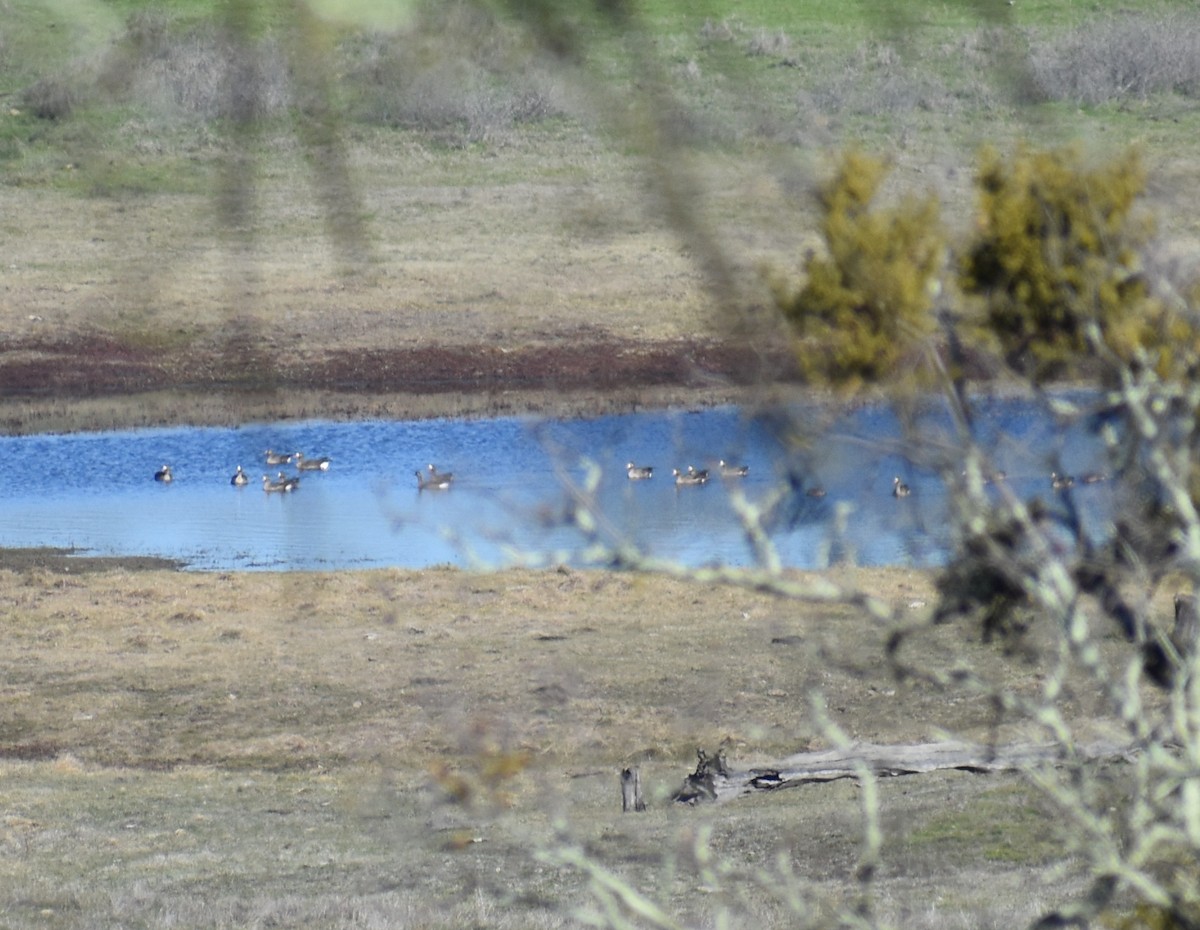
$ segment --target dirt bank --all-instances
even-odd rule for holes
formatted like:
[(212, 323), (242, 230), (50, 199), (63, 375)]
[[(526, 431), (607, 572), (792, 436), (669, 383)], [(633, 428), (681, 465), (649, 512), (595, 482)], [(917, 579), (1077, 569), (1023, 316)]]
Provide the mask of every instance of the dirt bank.
[(764, 353), (750, 346), (700, 338), (650, 342), (618, 339), (602, 334), (565, 331), (542, 343), (512, 346), (427, 343), (374, 349), (341, 347), (315, 349), (252, 339), (243, 333), (224, 340), (173, 346), (132, 345), (107, 334), (83, 332), (53, 337), (7, 338), (0, 347), (0, 428), (8, 434), (188, 423), (214, 425), (261, 419), (384, 416), (422, 417), (464, 415), (599, 413), (648, 406), (703, 404), (744, 400), (759, 384), (794, 382), (796, 370), (785, 352)]

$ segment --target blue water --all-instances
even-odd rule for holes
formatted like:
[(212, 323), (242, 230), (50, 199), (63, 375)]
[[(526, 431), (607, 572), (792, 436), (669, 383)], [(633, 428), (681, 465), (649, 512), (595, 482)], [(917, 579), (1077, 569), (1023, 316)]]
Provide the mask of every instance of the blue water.
[[(771, 540), (785, 566), (816, 569), (844, 559), (864, 565), (938, 565), (952, 543), (945, 490), (934, 466), (950, 442), (949, 421), (935, 404), (908, 435), (888, 407), (865, 407), (829, 418), (822, 408), (792, 407), (787, 416), (748, 415), (730, 407), (693, 412), (654, 412), (564, 421), (522, 419), (336, 422), (317, 421), (224, 428), (181, 428), (0, 438), (0, 453), (7, 466), (0, 480), (0, 547), (70, 546), (92, 554), (151, 555), (176, 559), (195, 570), (311, 570), (395, 566), (587, 563), (589, 540), (566, 520), (573, 497), (593, 473), (600, 476), (590, 501), (600, 515), (597, 533), (606, 544), (633, 544), (649, 555), (690, 565), (753, 563), (754, 557), (732, 504), (739, 497), (766, 509)], [(992, 400), (981, 404), (974, 432), (1015, 493), (1050, 497), (1048, 473), (1103, 467), (1100, 442), (1083, 428), (1065, 429), (1042, 408), (1021, 400)], [(264, 494), (260, 475), (279, 471), (262, 463), (267, 448), (332, 458), (328, 473), (304, 473), (299, 490), (289, 494)], [(690, 465), (713, 468), (719, 458), (751, 468), (746, 479), (676, 489), (670, 471)], [(449, 491), (418, 491), (415, 472), (430, 463), (457, 476)], [(1076, 491), (1101, 533), (1108, 509), (1106, 485)], [(630, 460), (656, 467), (653, 480), (629, 482), (624, 465)], [(890, 494), (895, 475), (913, 487), (913, 496), (898, 500)], [(248, 487), (232, 488), (228, 479), (240, 463), (252, 479)], [(163, 463), (170, 463), (176, 479), (167, 486), (152, 479)], [(823, 486), (824, 498), (808, 497), (802, 488)]]

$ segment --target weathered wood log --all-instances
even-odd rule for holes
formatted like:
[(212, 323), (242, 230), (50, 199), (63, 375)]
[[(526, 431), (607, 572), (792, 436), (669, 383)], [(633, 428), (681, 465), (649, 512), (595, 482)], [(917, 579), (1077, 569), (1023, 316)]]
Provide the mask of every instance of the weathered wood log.
[(647, 810), (642, 794), (640, 772), (636, 767), (623, 769), (620, 776), (623, 812), (635, 811), (640, 812)]
[[(714, 758), (698, 749), (698, 766), (672, 798), (678, 803), (695, 804), (706, 801), (722, 802), (755, 793), (809, 783), (859, 777), (864, 768), (878, 778), (954, 769), (982, 772), (1017, 770), (1039, 764), (1060, 764), (1067, 761), (1067, 755), (1059, 744), (1017, 744), (997, 746), (948, 741), (935, 743), (900, 745), (855, 744), (847, 748), (801, 753), (788, 757), (775, 767), (759, 767), (743, 771), (730, 771), (720, 753)], [(1088, 760), (1128, 759), (1134, 751), (1130, 746), (1106, 742), (1077, 747), (1072, 758)]]

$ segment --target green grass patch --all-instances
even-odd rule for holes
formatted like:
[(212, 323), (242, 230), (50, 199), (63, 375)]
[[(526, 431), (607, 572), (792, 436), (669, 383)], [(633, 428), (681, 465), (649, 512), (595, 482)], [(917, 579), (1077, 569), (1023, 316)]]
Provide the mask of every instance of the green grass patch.
[(1021, 784), (1011, 784), (991, 790), (981, 791), (965, 808), (933, 815), (904, 838), (904, 845), (916, 849), (935, 845), (945, 855), (981, 855), (987, 861), (1021, 865), (1043, 864), (1061, 856), (1064, 847), (1056, 838), (1050, 817), (1031, 787)]

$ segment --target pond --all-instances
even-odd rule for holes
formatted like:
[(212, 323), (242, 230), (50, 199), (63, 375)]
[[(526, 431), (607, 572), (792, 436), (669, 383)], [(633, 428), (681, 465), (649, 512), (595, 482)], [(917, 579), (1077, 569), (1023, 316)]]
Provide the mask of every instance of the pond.
[[(784, 566), (817, 569), (845, 559), (863, 565), (935, 566), (945, 561), (951, 544), (945, 488), (935, 473), (914, 465), (897, 419), (887, 406), (866, 406), (825, 419), (824, 408), (797, 406), (783, 415), (726, 407), (687, 412), (659, 411), (561, 421), (521, 419), (336, 422), (315, 421), (220, 428), (179, 428), (0, 438), (6, 471), (0, 482), (0, 547), (69, 546), (90, 554), (159, 556), (178, 560), (193, 570), (327, 570), (347, 568), (586, 563), (585, 539), (564, 520), (572, 487), (598, 469), (595, 499), (605, 540), (634, 543), (649, 555), (694, 567), (711, 563), (750, 565), (754, 558), (733, 504), (738, 498), (761, 505), (786, 486), (766, 525)], [(982, 400), (974, 429), (996, 468), (1007, 472), (1006, 487), (1023, 496), (1051, 497), (1049, 472), (1102, 467), (1102, 447), (1085, 428), (1062, 429), (1043, 407), (1022, 399)], [(265, 466), (266, 449), (330, 457), (329, 471), (304, 472), (294, 492), (264, 493), (261, 475), (296, 474), (295, 466)], [(1097, 534), (1104, 531), (1110, 504), (1107, 484), (1075, 490)], [(948, 420), (934, 405), (921, 419), (921, 445), (933, 446), (947, 434)], [(432, 464), (456, 476), (448, 490), (420, 490), (415, 473)], [(702, 486), (676, 487), (671, 470), (691, 465), (712, 470), (713, 478)], [(723, 480), (715, 476), (718, 460), (749, 466), (745, 478)], [(633, 481), (625, 473), (628, 461), (655, 468), (652, 479)], [(803, 442), (785, 440), (782, 421), (806, 427)], [(243, 488), (229, 484), (238, 464), (252, 480)], [(174, 480), (165, 484), (153, 478), (163, 464), (170, 464)], [(906, 498), (891, 494), (897, 476), (913, 490)]]

